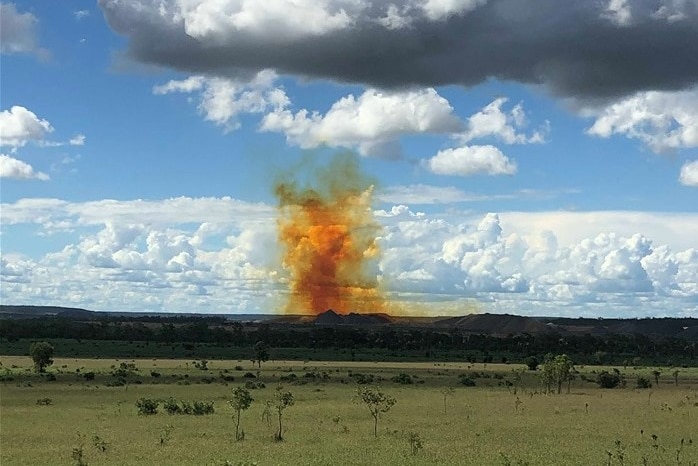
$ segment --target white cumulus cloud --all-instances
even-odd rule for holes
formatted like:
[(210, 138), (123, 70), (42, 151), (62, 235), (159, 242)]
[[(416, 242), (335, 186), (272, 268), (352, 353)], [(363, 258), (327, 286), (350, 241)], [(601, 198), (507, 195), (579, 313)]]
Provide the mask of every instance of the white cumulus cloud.
[(246, 33), (254, 36), (271, 37), (278, 41), (289, 40), (305, 36), (315, 36), (343, 29), (354, 23), (352, 17), (366, 8), (366, 3), (360, 0), (279, 0), (271, 2), (262, 2), (246, 0), (181, 0), (172, 12), (173, 17), (183, 21), (186, 33), (191, 37), (213, 43), (219, 43), (228, 40), (237, 33)]
[(685, 163), (681, 168), (679, 180), (681, 184), (688, 186), (698, 186), (698, 160), (694, 161)]
[(545, 142), (545, 135), (548, 130), (547, 123), (529, 136), (519, 131), (527, 125), (525, 112), (521, 103), (517, 104), (508, 112), (503, 111), (502, 106), (509, 100), (503, 96), (496, 99), (479, 111), (468, 118), (466, 131), (459, 135), (459, 139), (465, 142), (484, 137), (494, 137), (508, 144), (541, 143)]
[(642, 142), (655, 152), (663, 152), (668, 150), (698, 147), (698, 87), (682, 91), (652, 91), (640, 92), (616, 102), (598, 111), (591, 111), (596, 118), (593, 124), (586, 132), (591, 135), (606, 138), (614, 134), (622, 134), (629, 138), (636, 139)]
[(489, 145), (474, 145), (439, 151), (435, 156), (424, 162), (424, 166), (433, 173), (442, 175), (469, 176), (481, 174), (490, 175), (514, 175), (517, 171), (517, 164), (508, 158), (496, 147)]
[(246, 82), (232, 79), (198, 76), (192, 76), (182, 80), (173, 80), (153, 88), (154, 94), (159, 95), (178, 92), (186, 93), (199, 92), (200, 96), (199, 110), (204, 116), (205, 120), (210, 121), (230, 131), (239, 128), (238, 116), (248, 113), (262, 113), (270, 109), (279, 109), (288, 105), (288, 98), (282, 88), (273, 86), (277, 74), (270, 70), (262, 70), (254, 78)]
[(432, 133), (451, 133), (461, 128), (462, 123), (455, 115), (448, 101), (431, 88), (413, 91), (391, 92), (368, 89), (357, 98), (353, 95), (346, 96), (334, 103), (325, 115), (303, 109), (294, 114), (289, 109), (280, 109), (265, 116), (260, 127), (261, 131), (283, 132), (290, 143), (305, 148), (321, 146), (357, 148), (362, 155), (390, 157), (399, 155), (398, 138), (402, 135)]
[(14, 106), (7, 110), (0, 112), (0, 146), (21, 147), (25, 145), (28, 141), (41, 141), (50, 133), (55, 130), (47, 120), (39, 118), (36, 114), (22, 106)]
[(4, 154), (0, 154), (0, 178), (29, 179), (36, 179), (44, 181), (49, 180), (49, 176), (42, 172), (34, 170), (32, 166), (20, 160)]
[[(483, 310), (544, 315), (686, 315), (698, 311), (698, 244), (698, 216), (694, 213), (663, 214), (624, 212), (507, 212), (483, 214), (464, 212), (421, 213), (402, 203), (375, 213), (383, 225), (378, 241), (382, 253), (377, 271), (386, 290), (399, 302), (427, 302), (434, 313), (458, 312), (458, 304), (474, 298)], [(28, 224), (41, 232), (46, 224), (61, 225), (67, 233), (50, 241), (64, 241), (51, 253), (29, 259), (17, 251), (3, 250), (0, 296), (4, 302), (26, 302), (60, 305), (78, 305), (99, 309), (240, 312), (271, 312), (283, 295), (287, 278), (278, 263), (277, 237), (273, 228), (274, 208), (223, 198), (180, 198), (155, 201), (121, 201), (103, 200), (75, 203), (53, 199), (26, 199), (1, 206), (3, 234), (15, 234), (13, 225)]]

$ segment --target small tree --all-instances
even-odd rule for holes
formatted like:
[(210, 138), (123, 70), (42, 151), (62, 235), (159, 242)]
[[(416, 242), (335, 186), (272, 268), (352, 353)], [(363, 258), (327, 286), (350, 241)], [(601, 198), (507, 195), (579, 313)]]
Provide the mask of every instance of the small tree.
[(555, 383), (557, 387), (557, 393), (560, 394), (562, 389), (562, 384), (566, 381), (572, 381), (574, 367), (572, 361), (566, 354), (562, 354), (554, 357), (551, 355), (547, 356), (543, 366), (543, 379), (549, 393), (552, 384)]
[(453, 387), (445, 387), (441, 389), (441, 392), (443, 396), (443, 400), (444, 414), (446, 414), (447, 410), (447, 398), (452, 397), (455, 393), (455, 392)]
[(653, 370), (652, 373), (652, 374), (654, 377), (655, 381), (655, 385), (658, 386), (659, 384), (659, 378), (661, 374), (661, 371), (657, 370)]
[[(555, 369), (554, 370), (555, 376), (555, 380), (557, 384), (557, 393), (560, 394), (561, 392), (563, 382), (572, 380), (574, 367), (572, 360), (565, 354), (562, 354), (555, 357), (554, 360)], [(568, 387), (568, 393), (569, 391), (569, 385)]]
[(269, 358), (269, 350), (267, 344), (263, 341), (258, 341), (254, 346), (254, 358), (253, 362), (257, 362), (259, 368), (261, 369), (261, 363), (266, 362)]
[(235, 437), (237, 441), (244, 440), (244, 431), (241, 433), (239, 429), (240, 424), (241, 412), (249, 408), (253, 400), (249, 391), (245, 388), (241, 386), (234, 389), (232, 393), (233, 397), (230, 403), (236, 414), (236, 428)]
[(525, 361), (526, 367), (527, 365), (528, 370), (533, 371), (537, 370), (539, 364), (539, 360), (534, 356), (529, 356)]
[(523, 378), (525, 369), (512, 369), (513, 383), (512, 381), (513, 390), (513, 394), (517, 394), (518, 389), (524, 390), (524, 385)]
[(285, 409), (289, 407), (294, 405), (294, 397), (292, 393), (283, 391), (283, 387), (279, 385), (276, 390), (274, 398), (274, 402), (275, 408), (278, 414), (278, 430), (274, 437), (278, 441), (283, 441), (282, 419), (282, 415)]
[(378, 420), (382, 413), (388, 412), (396, 403), (396, 398), (384, 393), (378, 389), (375, 390), (367, 387), (359, 387), (357, 390), (358, 400), (367, 405), (374, 420), (374, 436), (377, 436), (377, 426)]
[(552, 354), (548, 353), (545, 357), (543, 364), (542, 369), (541, 379), (546, 388), (546, 393), (550, 393), (552, 384), (555, 380), (555, 374), (554, 370), (555, 368), (554, 361), (554, 357)]
[(54, 353), (54, 347), (48, 343), (43, 341), (41, 342), (35, 342), (30, 345), (29, 352), (34, 364), (35, 370), (38, 372), (44, 372), (46, 367), (53, 363), (52, 357)]
[(678, 386), (678, 379), (680, 371), (678, 370), (674, 370), (672, 373), (675, 382), (675, 386)]
[(423, 444), (421, 438), (419, 434), (415, 432), (410, 432), (408, 436), (408, 441), (410, 445), (410, 450), (412, 455), (414, 456), (423, 448)]

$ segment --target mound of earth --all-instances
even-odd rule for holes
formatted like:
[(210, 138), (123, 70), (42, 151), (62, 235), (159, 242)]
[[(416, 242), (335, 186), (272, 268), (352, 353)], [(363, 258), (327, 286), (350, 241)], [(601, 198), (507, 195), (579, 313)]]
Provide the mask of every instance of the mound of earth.
[(450, 318), (439, 322), (438, 324), (452, 326), (471, 333), (477, 333), (498, 335), (519, 334), (525, 333), (534, 334), (544, 333), (550, 331), (547, 325), (534, 318), (528, 317), (505, 314), (472, 314), (467, 316)]
[(316, 324), (329, 325), (380, 325), (392, 323), (392, 318), (385, 314), (377, 314), (379, 313), (370, 314), (350, 313), (346, 315), (342, 315), (337, 313), (331, 309), (330, 309), (318, 315), (312, 322)]

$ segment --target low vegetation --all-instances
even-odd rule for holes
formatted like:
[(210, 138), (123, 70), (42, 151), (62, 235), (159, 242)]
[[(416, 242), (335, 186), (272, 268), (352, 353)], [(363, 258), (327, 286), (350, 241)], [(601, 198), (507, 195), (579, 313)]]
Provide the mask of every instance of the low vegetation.
[[(557, 355), (540, 357), (536, 370), (525, 364), (418, 362), (410, 363), (265, 361), (260, 368), (257, 360), (206, 360), (206, 370), (200, 369), (202, 358), (121, 360), (57, 358), (39, 374), (31, 357), (0, 356), (2, 428), (0, 432), (0, 462), (3, 466), (47, 464), (116, 465), (169, 464), (187, 465), (342, 464), (558, 465), (562, 464), (629, 465), (698, 465), (698, 435), (694, 426), (698, 415), (698, 368), (574, 365)], [(125, 380), (124, 385), (111, 385), (116, 380)]]

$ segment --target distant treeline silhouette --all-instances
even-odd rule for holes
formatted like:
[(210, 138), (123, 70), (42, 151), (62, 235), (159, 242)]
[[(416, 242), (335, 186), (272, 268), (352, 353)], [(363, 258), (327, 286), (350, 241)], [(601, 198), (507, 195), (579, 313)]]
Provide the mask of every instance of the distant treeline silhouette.
[(534, 335), (528, 334), (497, 336), (467, 333), (457, 328), (442, 328), (396, 325), (368, 327), (336, 326), (319, 326), (311, 324), (296, 324), (241, 322), (233, 322), (214, 317), (199, 318), (193, 317), (124, 319), (115, 317), (104, 317), (97, 320), (84, 320), (62, 317), (40, 317), (27, 319), (0, 319), (0, 340), (8, 342), (43, 339), (66, 339), (96, 341), (102, 340), (136, 342), (207, 344), (221, 347), (242, 348), (252, 347), (257, 341), (264, 341), (270, 348), (288, 348), (320, 350), (330, 358), (335, 351), (383, 350), (392, 354), (417, 353), (427, 361), (448, 355), (472, 362), (522, 362), (528, 355), (563, 354), (571, 355), (577, 364), (633, 364), (646, 363), (676, 365), (695, 365), (697, 360), (696, 341), (670, 337), (653, 338), (641, 334), (574, 335), (552, 332)]

